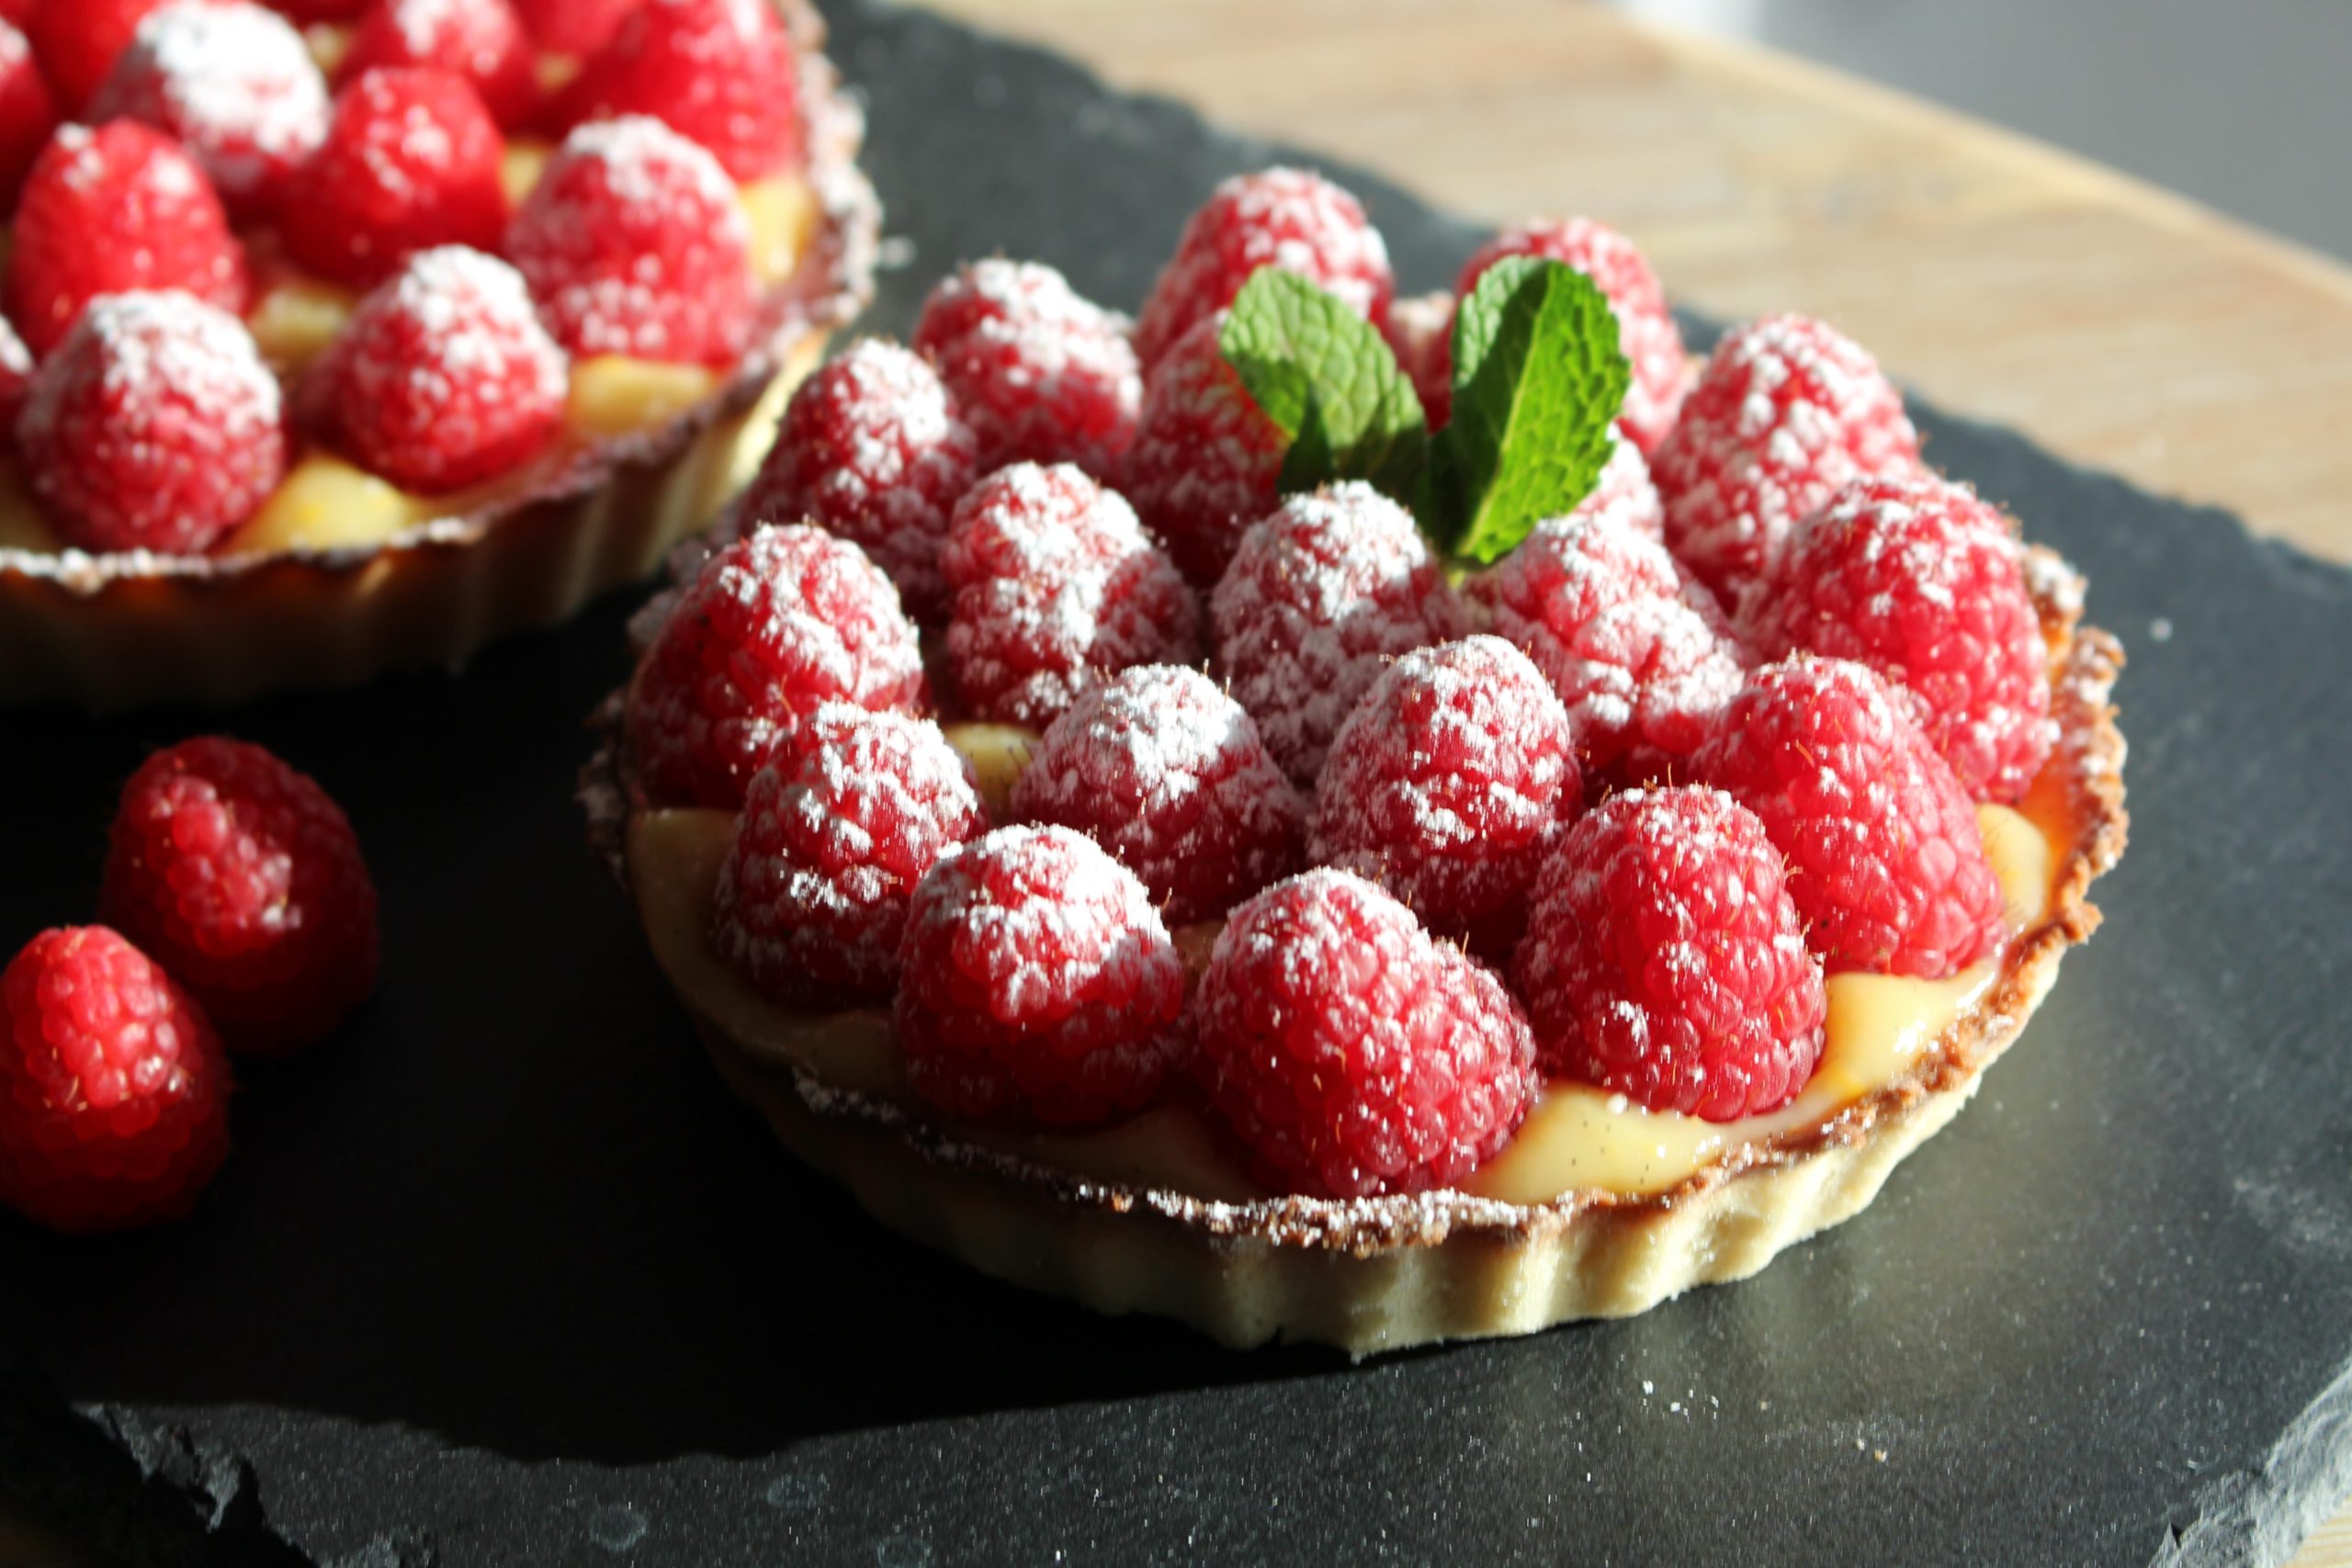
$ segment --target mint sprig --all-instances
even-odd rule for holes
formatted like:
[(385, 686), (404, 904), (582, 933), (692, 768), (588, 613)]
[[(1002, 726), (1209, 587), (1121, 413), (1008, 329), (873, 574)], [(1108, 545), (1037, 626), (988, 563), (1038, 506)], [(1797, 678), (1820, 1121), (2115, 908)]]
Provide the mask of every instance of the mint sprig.
[(1347, 478), (1365, 480), (1401, 502), (1410, 503), (1426, 465), (1427, 424), (1415, 390), (1377, 330), (1332, 296), (1296, 274), (1267, 266), (1253, 275), (1238, 293), (1219, 335), (1219, 349), (1259, 406), (1292, 440), (1278, 483), (1288, 494)]

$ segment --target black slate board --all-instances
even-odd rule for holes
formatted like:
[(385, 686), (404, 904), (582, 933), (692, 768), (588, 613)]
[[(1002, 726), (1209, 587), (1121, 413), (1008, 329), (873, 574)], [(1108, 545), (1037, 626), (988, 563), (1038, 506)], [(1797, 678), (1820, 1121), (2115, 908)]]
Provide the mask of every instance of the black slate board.
[[(2352, 1478), (2352, 855), (2339, 817), (2352, 746), (2352, 576), (2248, 537), (2233, 522), (2064, 468), (2012, 435), (1927, 413), (1935, 458), (2008, 503), (2090, 573), (2093, 616), (2126, 637), (2134, 848), (2098, 896), (2110, 919), (1973, 1108), (1898, 1172), (1871, 1211), (1740, 1286), (1701, 1292), (1636, 1320), (1351, 1365), (1309, 1348), (1232, 1355), (1160, 1323), (1109, 1321), (989, 1283), (888, 1235), (781, 1155), (700, 1060), (568, 805), (584, 711), (624, 672), (617, 604), (563, 634), (494, 651), (465, 676), (270, 703), (230, 718), (158, 712), (96, 724), (59, 712), (0, 718), (0, 950), (89, 908), (112, 786), (151, 745), (227, 724), (311, 768), (350, 807), (385, 893), (387, 983), (350, 1032), (311, 1060), (245, 1073), (235, 1156), (194, 1224), (153, 1235), (65, 1243), (0, 1217), (0, 1480), (142, 1562), (747, 1564), (1094, 1561), (2274, 1562)], [(872, 320), (903, 331), (925, 280), (956, 257), (1001, 249), (1050, 258), (1096, 298), (1134, 302), (1211, 179), (1274, 156), (1166, 104), (1114, 97), (1066, 64), (879, 6), (838, 16), (839, 57), (873, 105), (872, 170), (912, 252)], [(1442, 283), (1474, 237), (1375, 179), (1348, 175), (1387, 233), (1408, 288)]]

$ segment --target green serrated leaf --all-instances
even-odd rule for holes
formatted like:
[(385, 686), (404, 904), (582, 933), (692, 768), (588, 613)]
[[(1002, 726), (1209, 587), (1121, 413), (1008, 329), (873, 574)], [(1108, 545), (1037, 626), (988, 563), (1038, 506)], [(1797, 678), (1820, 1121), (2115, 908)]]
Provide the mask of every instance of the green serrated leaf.
[(1278, 481), (1284, 494), (1308, 491), (1339, 479), (1364, 479), (1393, 497), (1409, 502), (1419, 483), (1427, 455), (1426, 422), (1416, 392), (1380, 333), (1332, 296), (1296, 274), (1267, 266), (1252, 276), (1237, 296), (1219, 336), (1219, 348), (1260, 408), (1291, 438)]
[(1622, 405), (1630, 375), (1607, 297), (1589, 278), (1564, 264), (1534, 257), (1510, 257), (1489, 267), (1458, 310), (1453, 345), (1454, 373), (1452, 419), (1431, 452), (1421, 512), (1426, 528), (1454, 555), (1489, 564), (1515, 547), (1544, 518), (1566, 514), (1590, 492), (1611, 451), (1611, 425)]

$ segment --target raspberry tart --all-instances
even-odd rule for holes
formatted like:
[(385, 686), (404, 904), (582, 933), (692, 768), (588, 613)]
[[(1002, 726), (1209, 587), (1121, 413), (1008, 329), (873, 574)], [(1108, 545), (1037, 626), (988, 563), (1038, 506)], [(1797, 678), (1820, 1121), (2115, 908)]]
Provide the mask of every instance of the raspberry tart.
[(1738, 1279), (1870, 1202), (1895, 1164), (1960, 1111), (2098, 919), (2086, 894), (2125, 845), (2115, 640), (2081, 622), (2084, 583), (1995, 507), (1925, 466), (1899, 397), (1861, 351), (1822, 323), (1779, 317), (1732, 331), (1702, 367), (1684, 358), (1653, 274), (1629, 242), (1585, 220), (1521, 224), (1479, 251), (1459, 297), (1396, 302), (1378, 235), (1351, 197), (1310, 175), (1273, 170), (1219, 188), (1130, 327), (1035, 264), (981, 263), (944, 282), (911, 349), (858, 345), (797, 394), (763, 475), (632, 627), (642, 655), (582, 783), (591, 829), (723, 1079), (882, 1222), (999, 1277), (1109, 1311), (1165, 1314), (1234, 1345), (1309, 1338), (1360, 1353), (1641, 1312), (1695, 1285)]
[(497, 637), (564, 620), (602, 592), (647, 575), (679, 539), (705, 525), (759, 462), (785, 395), (869, 296), (879, 209), (854, 163), (863, 124), (822, 52), (822, 26), (802, 0), (635, 0), (630, 5), (514, 6), (506, 0), (372, 0), (327, 7), (238, 0), (151, 0), (136, 5), (37, 6), (24, 34), (0, 20), (0, 100), (15, 105), (0, 164), (7, 243), (0, 298), (0, 701), (61, 699), (99, 708), (175, 698), (232, 703), (277, 688), (347, 684), (391, 669), (453, 666)]

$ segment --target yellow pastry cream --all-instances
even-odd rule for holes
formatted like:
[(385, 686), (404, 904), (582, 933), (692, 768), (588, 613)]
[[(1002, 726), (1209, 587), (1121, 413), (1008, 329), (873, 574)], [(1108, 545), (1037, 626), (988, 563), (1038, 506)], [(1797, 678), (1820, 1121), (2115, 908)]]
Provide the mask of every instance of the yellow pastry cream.
[[(1501, 1153), (1462, 1184), (1471, 1194), (1532, 1205), (1582, 1190), (1639, 1196), (1669, 1188), (1740, 1145), (1823, 1122), (1847, 1105), (1900, 1078), (1951, 1025), (1979, 1002), (1998, 974), (1997, 958), (1942, 981), (1849, 974), (1828, 977), (1825, 1051), (1812, 1080), (1795, 1101), (1772, 1114), (1722, 1123), (1646, 1109), (1588, 1085), (1558, 1080), (1545, 1086), (1526, 1122)], [(630, 877), (657, 962), (695, 1010), (754, 1058), (800, 1068), (836, 1087), (899, 1099), (908, 1094), (886, 1010), (870, 1008), (820, 1015), (791, 1013), (764, 999), (712, 952), (707, 936), (711, 897), (734, 832), (735, 817), (718, 810), (641, 811), (632, 821), (628, 849)], [(1097, 1133), (1047, 1135), (967, 1134), (969, 1141), (1006, 1150), (1085, 1179), (1162, 1188), (1202, 1199), (1240, 1201), (1263, 1196), (1192, 1110), (1169, 1105)], [(2016, 809), (1979, 807), (1983, 839), (2018, 930), (2041, 919), (2052, 897), (2056, 858), (2045, 830)], [(1026, 756), (1028, 735), (1004, 726), (949, 726), (947, 736), (973, 762), (992, 807), (998, 807)], [(1195, 974), (1205, 962), (1215, 922), (1174, 933)]]

